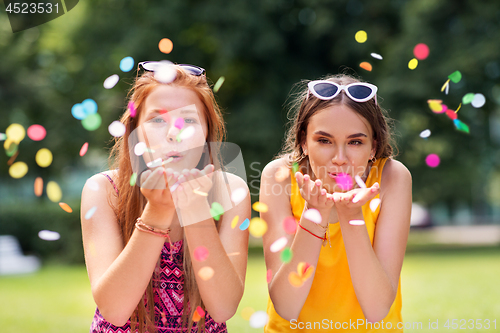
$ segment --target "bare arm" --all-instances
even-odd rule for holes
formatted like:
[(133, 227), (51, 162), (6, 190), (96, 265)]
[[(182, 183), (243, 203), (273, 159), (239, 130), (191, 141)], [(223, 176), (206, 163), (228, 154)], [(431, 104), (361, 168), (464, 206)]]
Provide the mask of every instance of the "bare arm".
[(351, 195), (341, 202), (336, 202), (336, 206), (346, 250), (350, 273), (356, 295), (367, 320), (371, 322), (381, 321), (388, 313), (396, 295), (409, 231), (412, 198), (411, 189), (411, 175), (404, 165), (397, 161), (391, 160), (384, 167), (382, 179), (381, 208), (376, 227), (373, 248), (370, 242), (369, 236), (365, 226), (354, 226), (347, 223), (353, 219), (364, 219), (361, 210), (356, 208), (368, 201), (366, 197), (361, 199), (359, 203), (353, 204)]

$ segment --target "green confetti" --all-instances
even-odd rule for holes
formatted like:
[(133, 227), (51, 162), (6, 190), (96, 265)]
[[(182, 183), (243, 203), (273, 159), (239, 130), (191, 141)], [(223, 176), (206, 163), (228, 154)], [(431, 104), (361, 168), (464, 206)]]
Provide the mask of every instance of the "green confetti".
[(97, 113), (96, 113), (88, 115), (85, 119), (82, 120), (82, 125), (85, 129), (89, 131), (93, 131), (97, 129), (101, 124), (102, 120), (100, 115)]
[(293, 254), (290, 248), (288, 247), (286, 247), (281, 253), (280, 258), (283, 263), (288, 263), (292, 260)]
[(452, 81), (452, 82), (457, 83), (462, 79), (462, 75), (460, 71), (456, 71), (454, 72), (447, 77)]
[(463, 96), (462, 101), (463, 104), (467, 104), (471, 103), (474, 98), (475, 94), (473, 93), (467, 93), (467, 94)]
[(453, 121), (455, 125), (457, 130), (464, 132), (469, 134), (470, 132), (469, 127), (464, 123), (457, 119), (456, 119)]
[(225, 81), (225, 77), (223, 76), (221, 76), (218, 80), (214, 86), (213, 90), (216, 94), (217, 93), (224, 82)]
[(0, 141), (3, 141), (7, 139), (7, 135), (3, 133), (0, 133)]
[(214, 219), (214, 220), (218, 221), (223, 213), (224, 213), (224, 210), (221, 204), (217, 202), (213, 202), (210, 211), (211, 215)]
[(294, 162), (292, 168), (293, 174), (294, 174), (299, 170), (299, 166), (297, 162)]
[(11, 143), (6, 150), (6, 154), (8, 157), (12, 157), (18, 150), (18, 144), (14, 142), (11, 142)]
[(130, 179), (130, 186), (135, 186), (137, 178), (137, 173), (134, 172), (131, 176)]

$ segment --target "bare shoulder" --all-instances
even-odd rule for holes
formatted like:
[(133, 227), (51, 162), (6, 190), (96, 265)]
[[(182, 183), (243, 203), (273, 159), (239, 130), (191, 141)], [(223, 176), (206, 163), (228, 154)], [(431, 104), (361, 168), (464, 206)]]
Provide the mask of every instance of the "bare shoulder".
[(291, 179), (290, 178), (290, 169), (287, 165), (285, 158), (280, 158), (272, 161), (267, 164), (264, 168), (262, 174), (262, 178), (266, 180), (266, 182), (277, 183), (290, 183)]
[(248, 186), (246, 182), (240, 177), (236, 175), (231, 173), (225, 172), (224, 175), (226, 178), (228, 182), (228, 184), (231, 190), (234, 190), (240, 188), (248, 189)]
[(384, 166), (382, 173), (381, 188), (382, 196), (385, 191), (391, 191), (396, 188), (410, 188), (411, 190), (412, 180), (411, 173), (405, 165), (399, 161), (392, 159), (388, 159)]
[(101, 200), (105, 198), (110, 198), (113, 203), (117, 198), (115, 190), (112, 184), (109, 180), (105, 175), (111, 178), (116, 185), (117, 181), (117, 176), (118, 174), (116, 170), (109, 170), (104, 172), (96, 174), (87, 179), (82, 192), (82, 202), (87, 199), (92, 198), (92, 201), (96, 200)]

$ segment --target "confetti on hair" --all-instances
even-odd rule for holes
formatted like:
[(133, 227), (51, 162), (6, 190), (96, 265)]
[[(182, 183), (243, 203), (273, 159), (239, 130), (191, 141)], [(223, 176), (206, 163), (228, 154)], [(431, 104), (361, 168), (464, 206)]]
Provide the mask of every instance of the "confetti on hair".
[(208, 258), (209, 254), (209, 252), (207, 248), (203, 246), (198, 246), (193, 252), (194, 259), (201, 262), (206, 260)]
[(410, 60), (408, 64), (408, 68), (411, 70), (417, 69), (416, 68), (418, 65), (418, 60), (415, 58), (414, 58)]
[(58, 184), (57, 183), (53, 181), (49, 181), (46, 188), (46, 192), (48, 197), (51, 201), (56, 203), (60, 201), (62, 197), (62, 191)]
[(259, 217), (255, 217), (250, 221), (249, 230), (250, 234), (256, 238), (261, 237), (266, 233), (268, 228), (267, 224), (264, 220)]
[(349, 174), (345, 173), (339, 173), (335, 178), (335, 180), (336, 184), (340, 187), (342, 191), (347, 191), (351, 190), (353, 186), (353, 182), (352, 178)]
[(243, 187), (242, 187), (235, 189), (231, 194), (231, 201), (236, 204), (238, 204), (246, 198), (248, 193), (247, 189)]
[(124, 58), (120, 61), (120, 69), (124, 72), (128, 72), (133, 69), (135, 63), (133, 58), (129, 56)]
[(159, 43), (158, 46), (159, 50), (163, 53), (168, 54), (173, 50), (173, 43), (170, 39), (166, 38), (162, 38)]
[(266, 280), (268, 284), (271, 282), (272, 278), (272, 270), (270, 269), (268, 269), (266, 275)]
[(104, 84), (103, 82), (103, 87), (106, 89), (112, 89), (119, 81), (119, 75), (115, 74), (112, 75), (105, 79)]
[(365, 69), (367, 71), (372, 71), (372, 65), (368, 62), (361, 62), (359, 66), (361, 67), (359, 68)]
[(292, 216), (288, 216), (290, 217), (286, 217), (283, 221), (283, 227), (284, 231), (288, 234), (295, 234), (297, 227), (297, 220)]
[(221, 76), (217, 81), (214, 86), (213, 90), (216, 94), (218, 92), (225, 80), (225, 77), (223, 76)]
[(288, 247), (287, 247), (281, 252), (280, 257), (280, 258), (283, 263), (287, 263), (291, 261), (293, 256), (292, 250)]
[(287, 238), (284, 236), (283, 236), (272, 243), (270, 247), (270, 251), (274, 253), (277, 252), (281, 251), (287, 244), (288, 242)]
[(84, 156), (87, 152), (89, 144), (88, 142), (85, 142), (82, 146), (79, 152), (80, 157), (81, 156)]
[(214, 274), (214, 269), (208, 266), (204, 266), (206, 267), (202, 267), (198, 272), (199, 277), (203, 280), (206, 281), (212, 278)]
[(320, 213), (317, 209), (312, 208), (307, 210), (306, 210), (303, 215), (303, 217), (317, 224), (320, 224), (322, 221), (322, 217)]
[(310, 278), (314, 270), (314, 267), (309, 264), (305, 262), (300, 262), (297, 266), (297, 272), (291, 272), (289, 275), (289, 281), (292, 286), (297, 287), (301, 287), (306, 280)]
[(422, 43), (420, 43), (416, 45), (413, 50), (413, 53), (416, 59), (420, 60), (424, 60), (428, 57), (429, 53), (429, 48), (426, 44)]
[(168, 84), (174, 81), (176, 77), (177, 73), (177, 71), (173, 63), (169, 61), (160, 61), (160, 63), (156, 67), (154, 71), (154, 75), (155, 79), (161, 83)]
[(55, 241), (60, 239), (60, 235), (58, 232), (46, 230), (42, 230), (38, 233), (38, 237), (43, 240), (48, 241)]
[(137, 112), (135, 105), (133, 101), (129, 101), (128, 105), (127, 106), (128, 109), (130, 113), (130, 115), (133, 119), (136, 115), (136, 111)]
[(193, 189), (193, 193), (194, 193), (201, 196), (207, 197), (208, 195), (208, 193), (200, 191), (199, 192), (199, 188), (195, 189)]
[(379, 60), (383, 60), (383, 58), (380, 54), (374, 53), (369, 54), (374, 58)]
[(28, 165), (24, 162), (20, 162), (17, 162), (11, 165), (9, 169), (9, 174), (12, 178), (17, 179), (19, 179), (23, 177), (27, 174), (28, 170)]
[(35, 180), (34, 185), (34, 194), (38, 197), (40, 197), (43, 193), (43, 180), (41, 177), (37, 177)]
[(367, 40), (367, 33), (365, 31), (361, 30), (357, 32), (356, 32), (355, 36), (355, 40), (359, 43), (365, 43)]
[(258, 212), (262, 212), (264, 213), (268, 211), (268, 206), (264, 203), (259, 202), (255, 202), (252, 206), (253, 209)]
[(438, 155), (436, 154), (430, 154), (426, 157), (425, 161), (428, 166), (432, 168), (433, 168), (437, 167), (440, 163), (440, 159)]
[(264, 311), (256, 311), (250, 316), (249, 323), (250, 327), (255, 328), (260, 328), (264, 327), (267, 323), (269, 319), (269, 318), (268, 314)]
[(65, 211), (69, 213), (72, 213), (73, 211), (71, 207), (67, 204), (63, 202), (59, 202), (59, 206)]
[(431, 133), (432, 132), (428, 129), (427, 129), (423, 131), (422, 131), (419, 136), (422, 138), (426, 138), (430, 137)]
[(369, 206), (372, 212), (375, 212), (379, 205), (380, 205), (381, 201), (381, 199), (377, 198), (375, 198), (370, 201)]
[(221, 204), (217, 202), (213, 202), (210, 210), (211, 216), (212, 216), (214, 220), (218, 221), (223, 213), (224, 213), (224, 210)]
[(44, 127), (40, 125), (36, 124), (35, 124), (28, 127), (27, 132), (28, 137), (32, 140), (35, 141), (40, 141), (44, 139), (46, 135), (46, 131)]
[(130, 186), (135, 186), (136, 184), (138, 174), (135, 171), (131, 176), (129, 182)]
[(88, 220), (93, 216), (97, 209), (97, 206), (94, 206), (90, 208), (87, 212), (84, 217), (87, 221)]
[(240, 230), (245, 230), (249, 227), (250, 223), (250, 220), (247, 218), (246, 218), (239, 227)]

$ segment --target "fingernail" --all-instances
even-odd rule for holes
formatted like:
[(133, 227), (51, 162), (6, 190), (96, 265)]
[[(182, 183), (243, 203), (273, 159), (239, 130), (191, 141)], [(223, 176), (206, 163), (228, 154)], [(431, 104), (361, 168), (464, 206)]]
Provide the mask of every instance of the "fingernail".
[(164, 170), (165, 169), (161, 168), (157, 170), (158, 175), (159, 174), (163, 174)]

